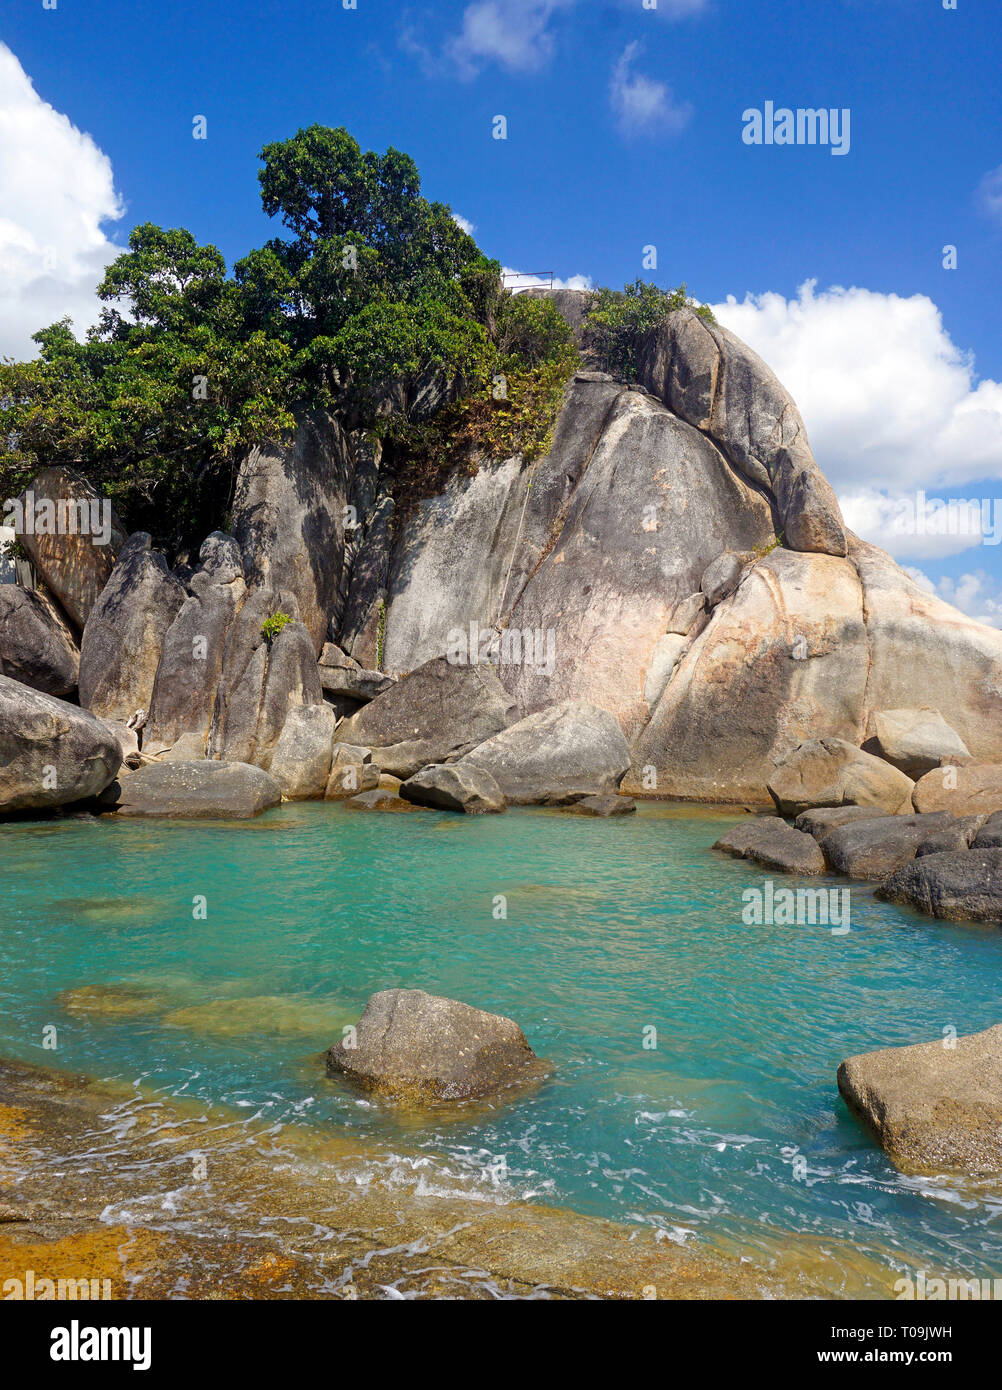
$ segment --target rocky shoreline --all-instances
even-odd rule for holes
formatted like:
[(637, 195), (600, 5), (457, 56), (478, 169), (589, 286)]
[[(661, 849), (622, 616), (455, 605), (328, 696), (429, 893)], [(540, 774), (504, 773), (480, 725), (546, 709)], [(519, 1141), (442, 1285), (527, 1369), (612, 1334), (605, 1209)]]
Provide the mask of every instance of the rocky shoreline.
[(633, 1228), (541, 1205), (473, 1198), (460, 1189), (429, 1196), (383, 1184), (372, 1173), (372, 1153), (347, 1140), (324, 1139), (287, 1129), (276, 1138), (226, 1110), (213, 1110), (209, 1125), (202, 1106), (5, 1059), (0, 1062), (0, 1283), (26, 1275), (109, 1280), (112, 1299), (205, 1298), (433, 1298), (660, 1299), (891, 1298), (899, 1270), (860, 1256), (846, 1245), (772, 1232), (770, 1252), (664, 1241), (648, 1228)]

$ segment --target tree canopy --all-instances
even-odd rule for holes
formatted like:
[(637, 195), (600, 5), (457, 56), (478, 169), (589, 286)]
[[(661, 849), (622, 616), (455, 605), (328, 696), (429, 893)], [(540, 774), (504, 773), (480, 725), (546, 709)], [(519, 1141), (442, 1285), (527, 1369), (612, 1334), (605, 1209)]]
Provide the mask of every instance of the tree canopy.
[[(320, 405), (339, 414), (350, 428), (376, 428), (393, 443), (388, 454), (401, 472), (437, 478), (452, 449), (533, 453), (543, 447), (567, 377), (579, 359), (569, 329), (550, 300), (503, 291), (499, 263), (486, 257), (444, 204), (425, 200), (414, 160), (395, 149), (365, 153), (347, 131), (314, 125), (260, 151), (262, 208), (282, 232), (236, 262), (230, 274), (217, 247), (199, 244), (187, 229), (140, 225), (99, 283), (100, 319), (80, 342), (66, 319), (37, 332), (38, 358), (0, 364), (0, 489), (13, 497), (40, 468), (59, 462), (77, 468), (111, 496), (129, 527), (143, 527), (176, 552), (226, 520), (236, 467), (245, 448), (291, 431), (297, 407)], [(592, 328), (614, 357), (620, 355), (628, 330), (675, 301), (637, 282), (616, 299), (599, 296)], [(446, 387), (437, 395), (447, 406), (439, 423), (409, 419), (411, 393), (431, 376)]]

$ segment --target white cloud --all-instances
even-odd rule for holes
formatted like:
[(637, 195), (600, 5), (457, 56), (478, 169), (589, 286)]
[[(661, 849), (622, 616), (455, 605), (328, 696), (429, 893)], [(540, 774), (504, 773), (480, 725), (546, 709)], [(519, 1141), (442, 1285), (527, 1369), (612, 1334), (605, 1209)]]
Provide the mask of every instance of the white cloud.
[(553, 277), (551, 285), (550, 277), (541, 277), (532, 273), (521, 272), (509, 267), (502, 267), (502, 274), (506, 286), (516, 292), (527, 288), (546, 287), (556, 289), (591, 290), (593, 283), (592, 276), (576, 274), (566, 278)]
[(936, 306), (927, 296), (902, 297), (862, 289), (833, 287), (819, 294), (810, 280), (793, 300), (772, 292), (714, 306), (718, 319), (760, 353), (800, 406), (817, 461), (843, 497), (864, 499), (874, 491), (896, 498), (923, 489), (958, 488), (970, 480), (1002, 477), (1002, 382), (976, 379), (973, 360), (952, 342)]
[(613, 68), (609, 90), (609, 97), (618, 128), (626, 136), (661, 133), (678, 134), (690, 120), (693, 109), (690, 104), (677, 102), (669, 86), (633, 70), (633, 64), (642, 47), (635, 41), (628, 44)]
[(906, 572), (927, 591), (936, 595), (976, 620), (989, 626), (1002, 628), (1002, 583), (982, 569), (964, 574), (957, 579), (945, 576), (934, 582), (920, 569), (905, 566)]
[(475, 230), (475, 224), (471, 221), (460, 214), (453, 211), (451, 214), (452, 219), (460, 228), (464, 232), (468, 235), (472, 235)]
[(552, 56), (555, 44), (550, 22), (556, 12), (571, 5), (574, 0), (477, 0), (464, 9), (460, 33), (446, 42), (445, 53), (464, 77), (473, 77), (486, 63), (495, 62), (513, 72), (533, 72), (544, 66)]
[(993, 220), (1002, 224), (1002, 164), (984, 175), (979, 184), (977, 192), (977, 201), (982, 211)]
[(111, 163), (91, 138), (39, 97), (16, 56), (0, 43), (0, 354), (23, 358), (37, 353), (30, 334), (68, 314), (79, 334), (96, 320), (99, 307), (94, 291), (104, 268), (120, 251), (105, 235), (101, 224), (121, 217), (124, 210), (114, 187)]

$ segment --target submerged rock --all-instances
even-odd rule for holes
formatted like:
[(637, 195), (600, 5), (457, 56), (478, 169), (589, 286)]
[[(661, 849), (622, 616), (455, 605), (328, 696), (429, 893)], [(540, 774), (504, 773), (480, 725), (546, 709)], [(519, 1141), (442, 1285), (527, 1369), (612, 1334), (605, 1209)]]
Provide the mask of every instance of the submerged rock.
[(458, 763), (425, 767), (413, 776), (400, 784), (400, 797), (420, 805), (469, 814), (496, 813), (506, 810), (505, 799), (492, 775), (482, 768)]
[(561, 809), (566, 814), (605, 818), (616, 817), (636, 813), (636, 803), (632, 798), (616, 794), (584, 797)]
[(354, 1036), (334, 1045), (327, 1054), (328, 1069), (343, 1074), (367, 1090), (404, 1102), (455, 1101), (491, 1095), (517, 1084), (538, 1079), (548, 1069), (532, 1051), (521, 1029), (510, 1019), (419, 990), (392, 989), (370, 995)]
[(795, 874), (812, 875), (823, 873), (825, 869), (825, 859), (816, 841), (811, 835), (791, 827), (778, 817), (762, 816), (743, 822), (724, 835), (712, 847), (733, 856), (748, 859), (765, 867)]
[(907, 1171), (958, 1172), (979, 1176), (1002, 1173), (1002, 1024), (981, 1032), (957, 1038), (952, 1046), (944, 1038), (924, 1044), (890, 1048), (850, 1057), (838, 1068), (838, 1088), (850, 1107), (868, 1125), (897, 1168)]
[(394, 813), (399, 812), (410, 812), (417, 809), (416, 804), (399, 796), (392, 789), (377, 787), (352, 796), (345, 801), (346, 808), (356, 811), (373, 811)]
[(248, 764), (204, 760), (196, 762), (180, 761), (145, 765), (121, 779), (112, 807), (119, 816), (235, 819), (251, 818), (281, 802), (281, 791), (274, 779), (261, 769)]
[(87, 712), (54, 697), (43, 694), (5, 676), (0, 676), (0, 814), (30, 809), (56, 807), (97, 796), (113, 781), (123, 759), (117, 737), (103, 722)]
[(615, 793), (630, 763), (629, 748), (616, 720), (606, 710), (583, 702), (568, 701), (529, 716), (484, 742), (458, 761), (457, 768), (475, 767), (489, 771), (509, 804), (558, 804), (579, 799), (584, 795)]
[(834, 871), (856, 879), (882, 880), (919, 855), (968, 848), (977, 824), (957, 821), (942, 812), (928, 815), (887, 816), (853, 822), (833, 829), (819, 841), (825, 858)]
[(906, 864), (889, 877), (877, 890), (878, 898), (912, 907), (934, 917), (954, 921), (1002, 922), (1002, 848), (976, 849), (966, 850), (929, 854)]
[(776, 768), (767, 786), (781, 814), (795, 816), (806, 810), (819, 807), (838, 807), (848, 804), (878, 807), (891, 814), (910, 809), (913, 783), (901, 772), (843, 739), (821, 738), (802, 743)]

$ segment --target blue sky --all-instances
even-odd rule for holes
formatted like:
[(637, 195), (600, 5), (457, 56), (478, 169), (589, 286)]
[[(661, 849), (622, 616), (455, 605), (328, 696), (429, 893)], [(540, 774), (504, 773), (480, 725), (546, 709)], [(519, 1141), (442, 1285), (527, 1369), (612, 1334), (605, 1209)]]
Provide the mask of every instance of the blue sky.
[[(76, 161), (64, 152), (47, 162), (45, 125), (21, 92), (0, 161), (0, 297), (15, 295), (7, 332), (23, 332), (21, 317), (58, 304), (61, 275), (69, 311), (80, 319), (88, 276), (140, 220), (185, 226), (233, 259), (272, 233), (258, 202), (255, 155), (262, 145), (313, 122), (347, 126), (364, 147), (406, 149), (422, 170), (424, 190), (473, 223), (478, 242), (507, 266), (618, 285), (641, 274), (666, 285), (683, 279), (767, 359), (799, 399), (819, 460), (839, 490), (851, 523), (921, 570), (941, 593), (990, 621), (1002, 622), (1002, 546), (909, 538), (889, 529), (895, 506), (922, 488), (929, 494), (994, 499), (1002, 472), (1002, 339), (999, 333), (1002, 232), (1002, 5), (990, 0), (848, 0), (656, 0), (518, 0), (401, 4), (380, 0), (240, 3), (58, 0), (54, 11), (37, 2), (6, 6), (0, 33), (38, 97), (93, 141)], [(742, 112), (774, 105), (850, 109), (851, 146), (844, 158), (821, 146), (749, 146), (742, 141)], [(88, 246), (48, 248), (46, 286), (33, 282), (32, 254), (49, 234), (31, 223), (60, 218), (60, 178)], [(32, 152), (5, 173), (12, 135)], [(208, 120), (208, 140), (191, 139), (194, 115)], [(643, 247), (657, 247), (658, 270), (643, 270)], [(491, 139), (496, 115), (508, 119), (508, 139)], [(957, 270), (942, 267), (945, 245), (957, 247)], [(3, 226), (17, 254), (4, 258)], [(53, 186), (37, 188), (48, 165)]]

